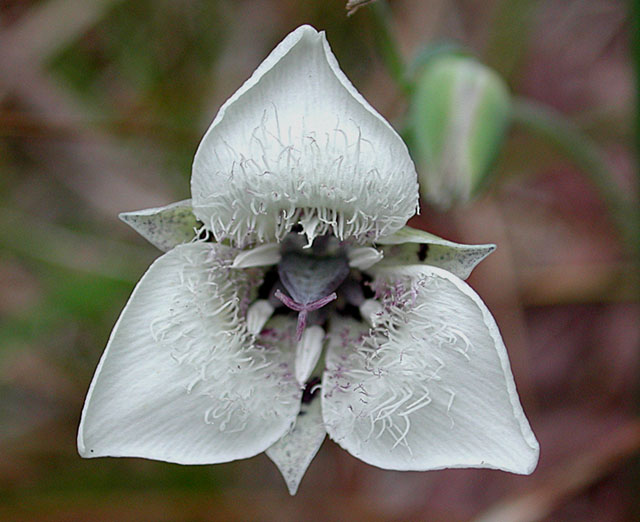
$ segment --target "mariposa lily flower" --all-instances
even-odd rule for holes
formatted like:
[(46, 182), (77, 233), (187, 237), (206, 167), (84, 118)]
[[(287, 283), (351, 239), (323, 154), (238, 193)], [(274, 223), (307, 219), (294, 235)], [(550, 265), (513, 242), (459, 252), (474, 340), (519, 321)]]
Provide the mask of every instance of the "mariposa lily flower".
[(493, 245), (461, 245), (404, 226), (417, 207), (416, 171), (404, 144), (388, 123), (363, 99), (340, 70), (323, 34), (306, 25), (289, 34), (220, 110), (196, 152), (192, 180), (192, 199), (159, 208), (123, 214), (121, 218), (166, 253), (155, 261), (137, 285), (114, 328), (89, 389), (78, 434), (78, 449), (83, 457), (132, 456), (185, 464), (212, 464), (250, 457), (264, 451), (279, 467), (293, 495), (326, 434), (358, 459), (387, 470), (430, 470), (451, 467), (485, 467), (530, 474), (538, 459), (538, 445), (521, 408), (504, 346), (494, 319), (476, 293), (463, 281), (477, 263), (493, 250)]

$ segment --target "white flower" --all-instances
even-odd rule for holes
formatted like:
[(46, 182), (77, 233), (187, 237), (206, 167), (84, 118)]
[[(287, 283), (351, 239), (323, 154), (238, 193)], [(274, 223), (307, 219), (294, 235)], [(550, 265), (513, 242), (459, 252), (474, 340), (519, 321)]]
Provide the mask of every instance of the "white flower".
[(210, 464), (250, 457), (264, 451), (279, 466), (292, 495), (326, 435), (365, 462), (387, 469), (426, 470), (450, 467), (489, 467), (520, 473), (533, 472), (539, 448), (519, 403), (506, 351), (494, 320), (478, 296), (462, 280), (495, 247), (459, 245), (404, 226), (417, 207), (416, 173), (404, 143), (383, 118), (361, 97), (340, 70), (323, 34), (305, 25), (289, 35), (221, 109), (196, 152), (192, 181), (192, 199), (155, 209), (124, 214), (120, 217), (166, 253), (154, 262), (138, 284), (116, 324), (89, 389), (77, 438), (81, 456), (134, 456), (187, 464)]

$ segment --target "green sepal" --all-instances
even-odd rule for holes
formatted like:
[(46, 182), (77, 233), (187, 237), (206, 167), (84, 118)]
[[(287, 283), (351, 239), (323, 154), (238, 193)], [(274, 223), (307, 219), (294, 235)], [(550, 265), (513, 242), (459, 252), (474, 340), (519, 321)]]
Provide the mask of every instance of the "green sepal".
[(161, 207), (122, 213), (118, 217), (160, 250), (166, 252), (178, 245), (192, 241), (201, 225), (193, 213), (191, 200), (187, 199)]
[(430, 233), (406, 226), (394, 234), (379, 239), (375, 242), (380, 246), (384, 256), (381, 261), (374, 265), (374, 269), (386, 267), (412, 265), (423, 263), (445, 269), (462, 279), (466, 279), (475, 267), (479, 263), (495, 250), (496, 246), (492, 244), (469, 245), (456, 243), (439, 237)]

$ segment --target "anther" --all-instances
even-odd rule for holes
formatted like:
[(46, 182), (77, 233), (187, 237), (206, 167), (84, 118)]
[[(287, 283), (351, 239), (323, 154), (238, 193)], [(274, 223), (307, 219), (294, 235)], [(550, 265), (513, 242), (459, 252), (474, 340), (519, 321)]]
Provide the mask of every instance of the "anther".
[(348, 253), (349, 267), (361, 270), (366, 270), (380, 261), (383, 257), (383, 253), (372, 247), (357, 247), (349, 250)]
[(319, 326), (310, 326), (303, 334), (301, 340), (297, 343), (295, 365), (295, 373), (296, 379), (301, 386), (305, 383), (312, 373), (319, 359), (322, 349), (325, 333), (323, 329)]
[(247, 329), (251, 334), (256, 335), (261, 332), (265, 324), (272, 315), (274, 311), (274, 307), (270, 304), (268, 300), (259, 299), (250, 306), (247, 311)]
[(375, 327), (377, 322), (376, 319), (380, 313), (383, 309), (382, 304), (378, 301), (374, 299), (366, 299), (360, 306), (359, 308), (361, 315), (371, 326)]
[(273, 265), (278, 263), (281, 260), (280, 247), (279, 243), (267, 243), (251, 249), (242, 251), (236, 256), (232, 264), (232, 268), (244, 268)]

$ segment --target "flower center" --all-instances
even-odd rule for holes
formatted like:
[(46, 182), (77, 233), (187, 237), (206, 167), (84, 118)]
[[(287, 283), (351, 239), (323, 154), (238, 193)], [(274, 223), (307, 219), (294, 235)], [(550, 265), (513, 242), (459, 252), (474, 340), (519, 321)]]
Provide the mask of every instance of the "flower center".
[(319, 309), (338, 298), (335, 290), (344, 282), (350, 271), (347, 256), (341, 253), (328, 256), (308, 255), (293, 251), (284, 254), (277, 267), (280, 281), (291, 297), (278, 290), (273, 295), (289, 308), (298, 312), (298, 319), (296, 331), (297, 340), (300, 340), (306, 326), (308, 313)]

